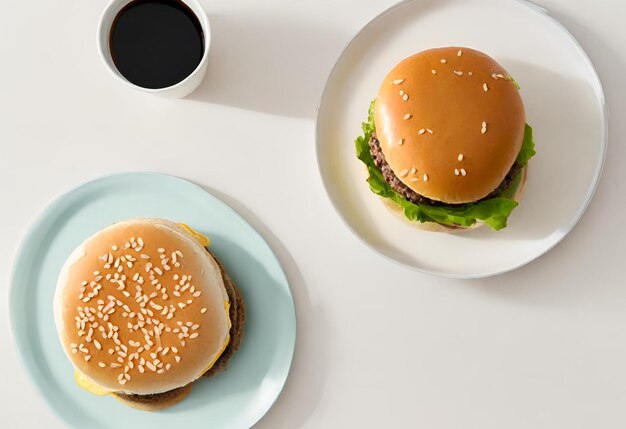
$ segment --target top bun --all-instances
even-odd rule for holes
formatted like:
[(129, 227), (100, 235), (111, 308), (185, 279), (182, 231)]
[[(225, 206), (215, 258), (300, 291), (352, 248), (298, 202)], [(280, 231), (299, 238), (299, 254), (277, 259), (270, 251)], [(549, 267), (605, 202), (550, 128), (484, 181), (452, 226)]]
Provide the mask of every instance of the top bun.
[(525, 127), (525, 112), (519, 92), (506, 70), (486, 54), (469, 48), (449, 47), (423, 51), (405, 59), (391, 70), (380, 87), (374, 110), (377, 136), (387, 163), (402, 182), (416, 192), (428, 198), (452, 204), (473, 202), (481, 199), (498, 187), (514, 163), (522, 145)]
[(90, 237), (73, 252), (63, 267), (58, 280), (54, 304), (56, 327), (65, 352), (77, 369), (96, 384), (111, 391), (145, 395), (164, 392), (186, 385), (201, 376), (217, 359), (228, 343), (230, 324), (228, 313), (229, 300), (219, 266), (192, 234), (178, 224), (162, 219), (132, 219), (114, 224)]

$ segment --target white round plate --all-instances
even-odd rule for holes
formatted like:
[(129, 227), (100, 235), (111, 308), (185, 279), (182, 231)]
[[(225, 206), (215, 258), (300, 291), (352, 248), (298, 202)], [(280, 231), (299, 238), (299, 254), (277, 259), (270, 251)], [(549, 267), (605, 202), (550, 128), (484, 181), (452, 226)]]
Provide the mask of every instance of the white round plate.
[[(384, 12), (365, 26), (347, 46), (329, 76), (318, 110), (316, 121), (316, 140), (319, 169), (327, 192), (338, 213), (348, 227), (370, 247), (391, 260), (425, 273), (454, 278), (474, 278), (494, 275), (515, 269), (539, 257), (558, 243), (577, 223), (590, 201), (600, 177), (607, 146), (607, 111), (600, 81), (589, 59), (570, 33), (541, 8), (520, 0), (414, 0), (401, 3)], [(530, 162), (528, 184), (524, 200), (511, 216), (507, 229), (495, 232), (486, 227), (456, 235), (420, 231), (391, 214), (367, 186), (365, 168), (355, 155), (354, 139), (361, 134), (360, 125), (366, 118), (369, 104), (375, 98), (380, 82), (392, 67), (405, 57), (425, 49), (443, 46), (463, 46), (475, 48), (488, 53), (507, 69), (520, 85), (529, 124), (533, 127), (537, 154)]]

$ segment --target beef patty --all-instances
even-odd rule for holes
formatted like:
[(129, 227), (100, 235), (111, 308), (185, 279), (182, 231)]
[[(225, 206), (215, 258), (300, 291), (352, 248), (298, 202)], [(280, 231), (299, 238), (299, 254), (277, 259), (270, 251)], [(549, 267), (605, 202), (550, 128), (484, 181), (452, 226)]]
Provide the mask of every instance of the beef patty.
[[(385, 179), (393, 189), (399, 193), (409, 201), (418, 204), (436, 206), (446, 205), (455, 206), (455, 204), (450, 204), (435, 200), (430, 199), (416, 192), (410, 188), (399, 179), (392, 170), (386, 161), (375, 133), (373, 132), (369, 142), (370, 152), (376, 166), (382, 173)], [(523, 167), (520, 163), (515, 162), (503, 180), (498, 187), (485, 197), (478, 201), (481, 201), (496, 197), (510, 186)], [(457, 206), (463, 204), (456, 204)]]

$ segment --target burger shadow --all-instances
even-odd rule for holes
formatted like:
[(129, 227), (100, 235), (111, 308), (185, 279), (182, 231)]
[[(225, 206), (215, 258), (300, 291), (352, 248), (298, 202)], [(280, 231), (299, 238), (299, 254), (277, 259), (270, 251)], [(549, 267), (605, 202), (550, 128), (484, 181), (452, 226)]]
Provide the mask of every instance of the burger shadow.
[[(291, 297), (285, 292), (280, 279), (274, 278), (258, 260), (247, 249), (223, 235), (211, 233), (212, 252), (223, 264), (235, 283), (239, 286), (246, 306), (246, 326), (241, 349), (233, 356), (225, 372), (209, 379), (203, 380), (187, 400), (165, 411), (175, 413), (206, 406), (207, 401), (202, 392), (219, 389), (219, 397), (229, 399), (246, 392), (259, 391), (256, 397), (264, 399), (261, 392), (268, 383), (269, 370), (274, 361), (284, 360), (284, 354), (291, 351), (283, 348), (279, 336), (268, 334), (284, 332), (283, 319), (276, 317), (281, 301), (285, 306), (290, 305)], [(314, 410), (322, 395), (328, 364), (327, 347), (320, 332), (328, 331), (327, 320), (323, 312), (312, 307), (302, 274), (289, 252), (275, 235), (248, 209), (234, 198), (208, 187), (199, 185), (227, 204), (246, 220), (266, 241), (279, 261), (286, 275), (296, 309), (296, 343), (289, 376), (281, 394), (274, 405), (258, 424), (258, 427), (282, 427), (289, 428), (302, 426)], [(276, 313), (266, 305), (257, 307), (256, 300), (276, 300)], [(253, 290), (254, 285), (263, 285), (263, 290)], [(248, 408), (255, 409), (259, 404), (250, 404)], [(254, 339), (255, 335), (263, 340), (262, 344)], [(258, 310), (264, 310), (265, 314), (259, 314)], [(245, 266), (245, 270), (237, 269)]]
[[(594, 155), (588, 140), (597, 139), (597, 134), (589, 134), (589, 129), (598, 129), (597, 104), (580, 102), (595, 98), (593, 89), (587, 81), (570, 79), (534, 64), (502, 58), (500, 62), (520, 84), (527, 115), (527, 121), (533, 128), (533, 134), (537, 154), (529, 161), (527, 186), (522, 200), (509, 219), (509, 226), (499, 234), (495, 234), (487, 228), (480, 228), (463, 235), (469, 239), (510, 240), (535, 240), (549, 237), (559, 230), (565, 229), (572, 219), (572, 214), (580, 209), (581, 190), (590, 187), (589, 176), (572, 174), (579, 171), (576, 166), (585, 165), (585, 157)], [(564, 104), (563, 99), (570, 101)]]
[(272, 15), (254, 15), (239, 14), (235, 15), (210, 15), (212, 36), (207, 74), (201, 85), (186, 99), (230, 106), (277, 115), (302, 118), (313, 118), (317, 102), (327, 75), (346, 38), (332, 28), (313, 27), (308, 21), (281, 20)]

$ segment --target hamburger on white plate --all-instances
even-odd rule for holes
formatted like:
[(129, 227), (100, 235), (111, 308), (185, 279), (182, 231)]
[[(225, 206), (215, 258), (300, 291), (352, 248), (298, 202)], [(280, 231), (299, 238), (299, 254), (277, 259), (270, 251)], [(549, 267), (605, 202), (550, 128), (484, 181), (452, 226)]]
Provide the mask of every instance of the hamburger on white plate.
[(368, 121), (363, 124), (364, 135), (356, 139), (357, 157), (366, 165), (369, 174), (368, 181), (371, 190), (382, 198), (386, 205), (412, 224), (429, 230), (449, 232), (467, 230), (485, 224), (497, 231), (506, 227), (508, 218), (521, 199), (527, 178), (527, 162), (535, 153), (531, 127), (526, 123), (525, 112), (518, 85), (503, 67), (485, 53), (463, 47), (447, 47), (422, 51), (403, 60), (390, 71), (381, 84), (377, 97), (370, 106)]

